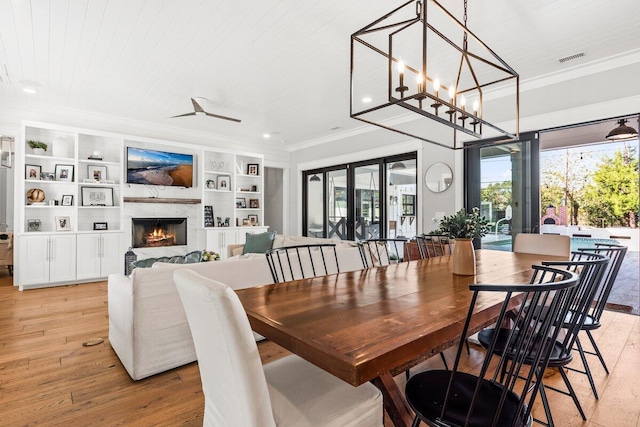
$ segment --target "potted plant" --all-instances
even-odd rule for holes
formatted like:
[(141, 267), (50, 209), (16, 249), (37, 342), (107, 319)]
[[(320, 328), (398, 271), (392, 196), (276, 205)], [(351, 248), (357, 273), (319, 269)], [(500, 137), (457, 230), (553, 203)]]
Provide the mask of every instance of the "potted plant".
[(450, 216), (446, 216), (441, 220), (439, 232), (455, 240), (455, 243), (452, 256), (453, 270), (453, 274), (462, 275), (475, 275), (475, 254), (473, 246), (473, 239), (485, 236), (489, 230), (487, 218), (479, 216), (479, 208), (474, 207), (469, 214), (463, 209)]
[(29, 140), (27, 143), (32, 150), (33, 150), (34, 154), (42, 155), (43, 153), (47, 151), (48, 145), (43, 142), (39, 141)]
[(200, 262), (203, 262), (216, 261), (220, 259), (220, 254), (216, 252), (204, 250), (202, 254)]

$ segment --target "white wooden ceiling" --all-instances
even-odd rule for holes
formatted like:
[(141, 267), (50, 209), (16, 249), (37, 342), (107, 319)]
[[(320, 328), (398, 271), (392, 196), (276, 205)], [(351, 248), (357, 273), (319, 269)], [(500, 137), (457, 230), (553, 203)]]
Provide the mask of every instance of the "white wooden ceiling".
[[(259, 145), (287, 147), (363, 126), (349, 117), (349, 51), (351, 34), (403, 3), (390, 0), (333, 0), (313, 1), (273, 0), (188, 0), (184, 1), (116, 0), (0, 0), (0, 103), (69, 108), (167, 126), (225, 135)], [(569, 74), (583, 65), (636, 53), (640, 47), (640, 0), (603, 1), (599, 0), (469, 0), (469, 27), (520, 74), (522, 83), (565, 71)], [(169, 118), (192, 110), (190, 97), (203, 97), (209, 101), (203, 107), (209, 112), (243, 119), (240, 124), (204, 117)], [(462, 0), (441, 0), (459, 17)], [(586, 56), (560, 64), (560, 58), (583, 52)], [(26, 94), (22, 89), (35, 83), (38, 94)], [(606, 91), (607, 86), (621, 82), (604, 82), (602, 87), (587, 90)], [(265, 133), (273, 134), (268, 142), (261, 137)]]

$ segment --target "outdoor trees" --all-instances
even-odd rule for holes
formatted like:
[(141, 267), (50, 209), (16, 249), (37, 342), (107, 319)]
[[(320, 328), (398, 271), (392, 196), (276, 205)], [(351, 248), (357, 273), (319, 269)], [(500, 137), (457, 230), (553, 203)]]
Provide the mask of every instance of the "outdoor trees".
[(602, 221), (609, 225), (616, 225), (636, 227), (637, 221), (636, 216), (639, 208), (638, 159), (635, 149), (625, 145), (623, 149), (616, 151), (612, 157), (605, 156), (592, 176), (591, 183), (586, 187), (585, 202), (585, 209), (588, 219), (591, 224), (603, 226)]

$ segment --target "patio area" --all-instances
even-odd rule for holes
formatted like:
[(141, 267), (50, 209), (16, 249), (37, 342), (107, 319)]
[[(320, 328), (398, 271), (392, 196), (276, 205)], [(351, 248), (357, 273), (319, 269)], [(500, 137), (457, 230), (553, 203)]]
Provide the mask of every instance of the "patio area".
[[(640, 252), (636, 251), (628, 251), (626, 255), (607, 303), (607, 308), (616, 311), (640, 315)], [(491, 234), (483, 238), (482, 247), (486, 249), (502, 250), (507, 251), (511, 251), (511, 235), (495, 235)], [(576, 246), (585, 247), (580, 244), (576, 245), (572, 244), (572, 249)]]

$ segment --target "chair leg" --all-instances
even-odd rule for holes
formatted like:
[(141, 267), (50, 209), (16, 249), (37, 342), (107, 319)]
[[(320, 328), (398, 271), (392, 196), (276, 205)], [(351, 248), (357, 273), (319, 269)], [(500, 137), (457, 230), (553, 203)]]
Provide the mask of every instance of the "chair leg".
[(470, 357), (470, 348), (468, 339), (466, 339), (465, 342), (467, 353)]
[(405, 372), (405, 377), (407, 381), (410, 379), (410, 369), (407, 369)]
[(609, 371), (604, 360), (598, 347), (590, 331), (586, 330), (587, 334), (595, 351), (595, 353), (599, 359), (608, 376), (609, 372)]
[(550, 427), (554, 427), (554, 424), (547, 397), (546, 394), (544, 385), (541, 381), (539, 388), (539, 391), (543, 406), (546, 418), (547, 418), (547, 425)]
[(568, 390), (570, 395), (572, 398), (583, 420), (586, 421), (586, 416), (584, 413), (580, 403), (574, 390), (570, 383), (568, 378), (562, 367), (558, 367), (558, 371), (559, 371)]
[(418, 416), (416, 416), (413, 421), (412, 426), (413, 427), (418, 427), (420, 423), (420, 420)]
[(443, 363), (446, 370), (449, 370), (448, 366), (444, 353), (441, 352), (440, 355)]
[(595, 398), (598, 400), (599, 398), (589, 365), (583, 348), (580, 341), (579, 337), (576, 336), (576, 344), (585, 370), (584, 372), (587, 376)]

